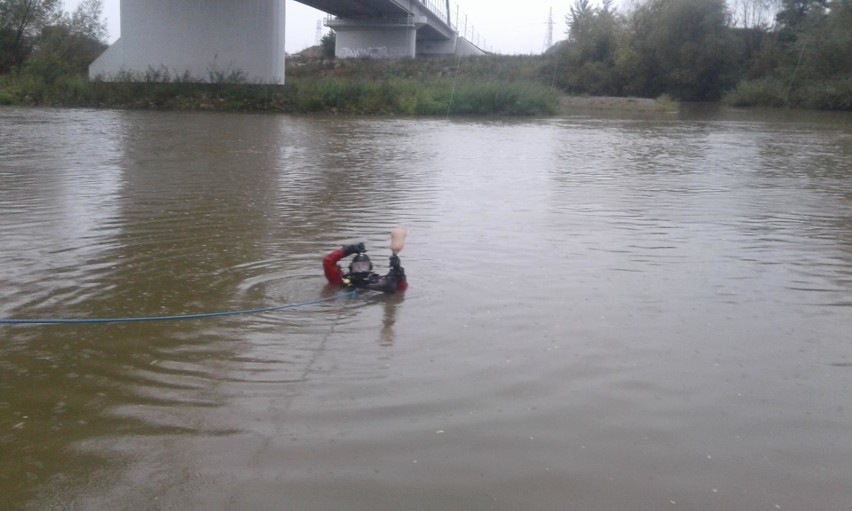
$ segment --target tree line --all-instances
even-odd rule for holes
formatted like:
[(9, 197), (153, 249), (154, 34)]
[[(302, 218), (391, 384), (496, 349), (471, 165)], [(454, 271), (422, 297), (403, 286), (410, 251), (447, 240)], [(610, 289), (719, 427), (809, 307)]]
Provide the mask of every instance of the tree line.
[(736, 0), (730, 5), (724, 0), (646, 0), (626, 12), (617, 12), (611, 0), (604, 0), (601, 7), (592, 6), (588, 0), (576, 0), (566, 16), (567, 38), (549, 51), (553, 80), (561, 89), (574, 94), (655, 97), (665, 94), (683, 101), (717, 101), (722, 99), (734, 105), (792, 106), (825, 109), (851, 110), (852, 103), (852, 0)]
[(86, 73), (89, 65), (106, 47), (107, 28), (102, 16), (103, 0), (83, 0), (71, 14), (64, 11), (62, 0), (0, 0), (0, 74), (14, 73), (35, 75), (49, 81), (63, 75), (78, 73)]

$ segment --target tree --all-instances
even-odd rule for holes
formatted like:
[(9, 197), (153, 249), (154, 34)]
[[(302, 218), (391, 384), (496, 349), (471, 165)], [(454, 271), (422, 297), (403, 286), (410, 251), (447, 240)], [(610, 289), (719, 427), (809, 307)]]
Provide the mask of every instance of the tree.
[(852, 45), (852, 0), (784, 0), (776, 19), (779, 30), (769, 34), (767, 43), (753, 62), (750, 80), (741, 81), (728, 97), (728, 102), (740, 105), (781, 105), (836, 110), (852, 110), (852, 54), (849, 50)]
[(787, 45), (788, 54), (785, 63), (788, 68), (793, 65), (794, 80), (797, 76), (805, 79), (805, 83), (817, 80), (845, 80), (847, 92), (852, 94), (850, 78), (852, 71), (852, 53), (850, 49), (852, 42), (852, 0), (835, 0), (828, 4), (813, 2), (809, 7), (796, 11), (806, 13), (801, 17), (794, 17), (797, 27), (795, 31), (795, 40)]
[(27, 72), (38, 75), (50, 82), (62, 74), (85, 73), (91, 63), (106, 47), (105, 41), (107, 32), (106, 25), (102, 18), (103, 0), (83, 0), (73, 13), (64, 15), (53, 25), (44, 27), (24, 68)]
[(29, 56), (42, 32), (45, 27), (56, 24), (62, 17), (61, 0), (0, 0), (0, 73), (5, 73), (12, 69), (21, 67)]
[(658, 6), (650, 3), (645, 3), (635, 8), (628, 18), (623, 38), (620, 43), (616, 53), (615, 60), (616, 68), (622, 77), (624, 90), (627, 94), (651, 97), (658, 96), (666, 92), (664, 82), (652, 39), (652, 35), (655, 30)]
[(106, 43), (107, 29), (106, 21), (102, 18), (103, 10), (103, 0), (83, 0), (71, 15), (69, 24), (72, 33), (97, 42)]
[(763, 30), (768, 30), (771, 19), (771, 13), (778, 0), (732, 0), (731, 4), (732, 8), (732, 14), (734, 18), (734, 24), (738, 27), (746, 29), (750, 29), (755, 28)]
[(334, 31), (330, 31), (321, 37), (321, 45), (322, 51), (324, 56), (328, 58), (334, 58), (336, 49), (336, 34)]
[(574, 5), (570, 9), (569, 13), (566, 17), (566, 24), (568, 28), (567, 34), (569, 41), (573, 42), (582, 39), (589, 30), (595, 15), (595, 9), (591, 7), (588, 0), (576, 0)]
[(776, 14), (776, 21), (783, 29), (794, 30), (801, 28), (809, 18), (824, 14), (827, 8), (828, 0), (783, 0), (782, 5), (782, 9)]
[(568, 29), (566, 42), (560, 45), (559, 53), (561, 59), (559, 81), (560, 86), (570, 92), (577, 93), (614, 95), (619, 93), (620, 89), (614, 69), (614, 58), (620, 26), (615, 12), (611, 6), (611, 0), (605, 0), (601, 8), (595, 8), (590, 5), (589, 0), (576, 0), (566, 18)]
[(717, 100), (735, 81), (733, 48), (730, 30), (730, 15), (724, 0), (652, 0), (638, 8), (633, 14), (627, 39), (617, 58), (619, 65), (627, 79), (629, 92), (651, 96), (666, 93), (683, 100)]

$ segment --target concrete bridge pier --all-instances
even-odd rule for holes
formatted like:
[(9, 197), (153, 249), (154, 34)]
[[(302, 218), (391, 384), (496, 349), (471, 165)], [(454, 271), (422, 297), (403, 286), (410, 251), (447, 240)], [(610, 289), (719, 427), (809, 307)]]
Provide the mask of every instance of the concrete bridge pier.
[(89, 67), (89, 77), (110, 80), (131, 78), (144, 79), (146, 73), (155, 72), (162, 75), (167, 71), (170, 78), (204, 82), (224, 81), (238, 77), (248, 82), (267, 84), (279, 84), (284, 82), (284, 57), (285, 0), (120, 0), (121, 37)]
[(413, 17), (406, 18), (365, 20), (361, 19), (339, 19), (328, 20), (327, 25), (335, 31), (336, 37), (335, 55), (340, 58), (414, 58), (416, 54), (418, 21), (421, 26), (425, 23), (425, 18), (417, 20)]
[[(325, 24), (336, 32), (335, 55), (339, 58), (410, 58), (429, 55), (459, 55), (463, 56), (482, 55), (483, 51), (456, 33), (449, 30), (445, 33), (424, 29), (430, 23), (426, 16), (410, 16), (406, 18), (392, 19), (374, 19), (370, 20), (337, 18), (328, 20)], [(430, 33), (433, 37), (425, 37), (423, 33)]]

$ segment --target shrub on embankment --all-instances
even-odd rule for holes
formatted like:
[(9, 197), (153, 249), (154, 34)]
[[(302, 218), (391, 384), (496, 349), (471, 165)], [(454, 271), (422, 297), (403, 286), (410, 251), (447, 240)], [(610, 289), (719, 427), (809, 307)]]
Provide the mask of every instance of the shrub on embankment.
[(560, 93), (538, 80), (539, 65), (529, 57), (499, 57), (489, 56), (464, 58), (424, 58), (388, 61), (384, 60), (317, 60), (301, 63), (295, 58), (288, 68), (285, 89), (290, 95), (288, 99), (294, 112), (327, 112), (361, 114), (442, 115), (550, 115), (558, 112)]
[(269, 87), (244, 84), (211, 84), (179, 82), (145, 81), (140, 82), (124, 81), (111, 82), (91, 81), (84, 75), (77, 74), (60, 76), (54, 80), (47, 81), (37, 76), (23, 74), (0, 76), (0, 98), (5, 98), (5, 104), (10, 105), (136, 109), (179, 110), (255, 110), (270, 102)]
[(290, 111), (306, 113), (383, 114), (393, 114), (418, 116), (465, 115), (549, 115), (558, 112), (558, 94), (539, 85), (531, 83), (513, 83), (502, 81), (478, 82), (469, 81), (421, 83), (411, 79), (394, 79), (379, 81), (351, 80), (332, 78), (315, 82), (305, 79), (294, 79), (284, 88)]
[(796, 107), (819, 110), (852, 111), (852, 77), (847, 76), (831, 80), (802, 80), (796, 88), (789, 83), (774, 77), (769, 77), (740, 82), (734, 89), (726, 94), (723, 100), (727, 105), (742, 107), (764, 106), (773, 107)]
[(224, 77), (224, 83), (204, 83), (186, 76), (176, 77), (152, 70), (143, 74), (121, 76), (122, 80), (113, 82), (89, 81), (83, 74), (64, 75), (50, 79), (30, 74), (12, 74), (0, 77), (0, 100), (3, 104), (175, 110), (266, 111), (297, 113), (430, 116), (461, 115), (503, 115), (522, 116), (555, 114), (559, 108), (559, 92), (531, 79), (532, 68), (522, 70), (518, 60), (512, 60), (512, 65), (494, 66), (500, 59), (425, 59), (401, 61), (320, 61), (307, 64), (296, 62), (288, 67), (286, 85), (270, 86), (246, 83), (240, 75)]

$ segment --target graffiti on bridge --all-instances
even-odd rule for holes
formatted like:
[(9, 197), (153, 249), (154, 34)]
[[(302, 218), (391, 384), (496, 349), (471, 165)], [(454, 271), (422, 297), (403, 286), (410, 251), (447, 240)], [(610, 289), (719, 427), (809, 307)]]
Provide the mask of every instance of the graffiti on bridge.
[(398, 58), (402, 58), (410, 56), (410, 50), (405, 47), (370, 47), (366, 48), (341, 48), (337, 50), (337, 56), (341, 58), (375, 58), (379, 59)]

